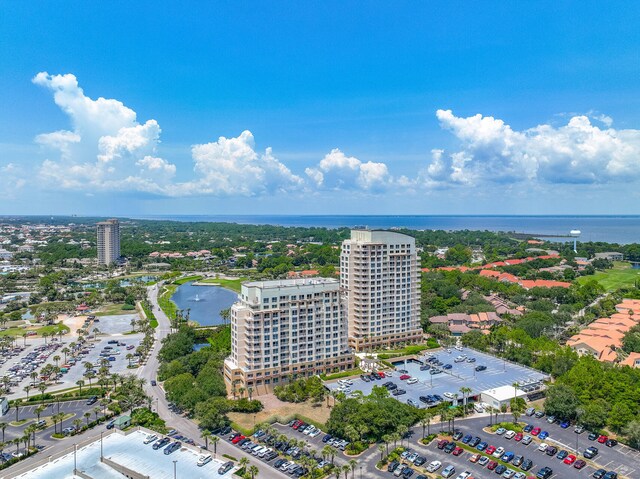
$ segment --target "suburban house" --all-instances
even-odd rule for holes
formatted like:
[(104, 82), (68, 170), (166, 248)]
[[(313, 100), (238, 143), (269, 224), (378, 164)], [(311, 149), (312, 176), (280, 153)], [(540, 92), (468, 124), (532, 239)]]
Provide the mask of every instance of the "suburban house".
[[(609, 318), (601, 318), (591, 323), (584, 329), (567, 341), (567, 345), (573, 349), (580, 355), (588, 355), (592, 356), (600, 361), (613, 363), (618, 361), (618, 352), (621, 348), (624, 335), (634, 326), (640, 324), (640, 300), (624, 299), (620, 304), (616, 305), (617, 312)], [(635, 359), (630, 360), (635, 363)]]
[(503, 320), (494, 312), (483, 312), (475, 314), (451, 313), (446, 315), (430, 317), (429, 321), (433, 324), (445, 324), (453, 336), (459, 336), (473, 330), (479, 330), (487, 334), (491, 326), (498, 324)]

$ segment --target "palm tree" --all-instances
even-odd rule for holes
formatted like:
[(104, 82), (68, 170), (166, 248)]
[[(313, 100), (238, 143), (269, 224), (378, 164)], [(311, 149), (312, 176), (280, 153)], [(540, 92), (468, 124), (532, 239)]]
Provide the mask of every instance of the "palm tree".
[(220, 440), (220, 438), (218, 436), (212, 435), (210, 439), (211, 442), (214, 448), (214, 458), (215, 458), (217, 451), (217, 444)]
[(208, 429), (204, 429), (201, 433), (201, 439), (202, 437), (205, 441), (205, 449), (208, 449), (208, 441), (211, 436), (212, 436), (210, 431)]
[(377, 447), (377, 448), (380, 453), (380, 461), (382, 461), (384, 456), (385, 450), (385, 445), (381, 444), (380, 443)]
[(29, 398), (29, 392), (32, 388), (34, 386), (30, 385), (27, 385), (23, 388), (26, 393), (26, 399), (28, 402)]
[(465, 418), (466, 416), (468, 399), (469, 395), (472, 391), (472, 389), (468, 387), (461, 387), (460, 390), (463, 396), (463, 414)]
[(2, 441), (4, 444), (5, 440), (5, 431), (8, 425), (6, 422), (0, 422), (0, 429), (2, 432)]
[(97, 423), (99, 412), (100, 414), (100, 408), (98, 407), (94, 407), (93, 410), (95, 416), (95, 420)]
[(427, 411), (424, 416), (421, 420), (420, 422), (423, 429), (423, 440), (426, 436), (425, 435), (425, 429), (429, 429), (431, 418), (432, 420), (432, 414)]
[(60, 360), (61, 359), (59, 355), (55, 355), (53, 358), (53, 360), (55, 363), (56, 367), (58, 367), (58, 364)]
[(505, 418), (506, 417), (504, 417), (508, 409), (506, 404), (501, 404), (500, 409), (500, 411), (503, 415), (502, 419), (504, 423)]
[(241, 469), (245, 469), (246, 472), (246, 467), (249, 463), (249, 461), (246, 457), (242, 457), (239, 461), (239, 465)]
[(44, 405), (39, 405), (41, 406), (36, 407), (34, 411), (36, 413), (37, 417), (37, 420), (39, 423), (40, 419), (41, 413), (48, 407)]
[(409, 430), (409, 428), (408, 427), (404, 425), (400, 425), (397, 429), (397, 433), (399, 434), (401, 442), (401, 446), (402, 445), (407, 434)]
[(33, 382), (33, 386), (35, 387), (35, 382), (38, 377), (38, 373), (35, 371), (34, 371), (30, 373), (30, 378), (31, 378)]
[(87, 411), (87, 412), (84, 413), (84, 415), (86, 422), (88, 428), (89, 423), (89, 419), (91, 415), (91, 413)]
[(61, 351), (64, 355), (64, 361), (66, 364), (67, 360), (67, 355), (70, 351), (71, 350), (67, 347), (64, 347)]
[(16, 399), (14, 402), (14, 406), (16, 413), (16, 422), (20, 421), (19, 420), (19, 410), (22, 401), (20, 399)]
[(342, 471), (344, 474), (345, 479), (348, 479), (348, 473), (349, 473), (351, 469), (349, 465), (348, 464), (344, 464), (342, 467)]
[(352, 473), (352, 479), (354, 479), (355, 470), (357, 465), (357, 461), (354, 459), (350, 459), (348, 462), (349, 465)]
[(248, 473), (250, 474), (251, 478), (251, 479), (255, 479), (259, 472), (259, 470), (256, 465), (251, 465), (248, 469)]
[[(82, 425), (82, 420), (78, 418), (77, 418), (72, 421), (72, 422), (78, 433)], [(85, 415), (87, 414), (86, 412)]]

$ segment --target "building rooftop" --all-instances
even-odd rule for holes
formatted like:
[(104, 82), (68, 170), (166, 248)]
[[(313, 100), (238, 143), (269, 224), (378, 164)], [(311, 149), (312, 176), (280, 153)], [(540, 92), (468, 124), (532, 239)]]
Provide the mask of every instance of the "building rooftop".
[(492, 397), (499, 401), (503, 401), (508, 400), (514, 398), (514, 395), (518, 397), (526, 397), (526, 392), (520, 389), (516, 389), (511, 385), (505, 385), (493, 389), (489, 389), (482, 392), (482, 393)]
[(324, 284), (339, 284), (338, 280), (334, 278), (329, 278), (315, 277), (313, 278), (300, 278), (264, 281), (254, 281), (243, 283), (243, 286), (250, 288), (258, 288), (263, 289), (276, 288), (300, 286), (306, 286)]
[[(165, 456), (163, 449), (153, 450), (151, 444), (145, 445), (143, 441), (147, 435), (148, 431), (136, 430), (126, 434), (116, 431), (104, 436), (103, 441), (103, 456), (119, 466), (135, 471), (144, 476), (155, 479), (174, 479), (174, 461), (176, 461), (177, 476), (191, 479), (220, 478), (231, 478), (237, 466), (224, 475), (218, 475), (218, 469), (226, 460), (215, 459), (201, 467), (196, 466), (200, 453), (197, 448), (183, 445), (181, 449)], [(81, 479), (81, 476), (74, 474), (74, 452), (72, 448), (62, 457), (52, 457), (51, 461), (33, 465), (27, 472), (20, 473), (19, 462), (7, 476), (0, 473), (1, 478), (38, 479)], [(76, 454), (77, 470), (86, 476), (97, 479), (122, 479), (123, 475), (107, 463), (100, 461), (100, 438), (78, 449)]]

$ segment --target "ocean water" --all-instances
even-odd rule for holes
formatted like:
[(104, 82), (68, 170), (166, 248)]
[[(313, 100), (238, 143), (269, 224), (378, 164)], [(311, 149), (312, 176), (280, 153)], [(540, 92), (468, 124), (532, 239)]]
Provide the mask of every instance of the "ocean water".
[(418, 216), (401, 215), (375, 216), (357, 215), (353, 216), (325, 215), (166, 215), (137, 217), (141, 219), (166, 220), (189, 222), (226, 222), (242, 224), (266, 224), (286, 226), (321, 227), (331, 228), (363, 226), (371, 228), (392, 228), (397, 227), (421, 230), (475, 230), (504, 231), (533, 234), (558, 235), (566, 235), (572, 230), (577, 229), (583, 232), (579, 241), (597, 241), (623, 244), (640, 243), (640, 215), (604, 216)]

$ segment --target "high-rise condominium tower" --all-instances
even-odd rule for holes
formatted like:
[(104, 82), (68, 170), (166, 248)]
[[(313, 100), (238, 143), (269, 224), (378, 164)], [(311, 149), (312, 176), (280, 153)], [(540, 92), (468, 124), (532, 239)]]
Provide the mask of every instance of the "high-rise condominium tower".
[(317, 374), (350, 369), (354, 367), (354, 356), (349, 351), (347, 339), (347, 323), (340, 300), (339, 284), (336, 279), (310, 278), (269, 281), (256, 281), (243, 284), (238, 300), (231, 308), (232, 343), (231, 354), (224, 362), (225, 381), (229, 392), (243, 388), (247, 392), (263, 393), (292, 378), (308, 377)]
[(413, 237), (394, 232), (369, 230), (352, 230), (350, 239), (343, 241), (342, 245), (340, 265), (340, 281), (348, 316), (349, 345), (358, 351), (369, 347), (390, 346), (394, 344), (419, 341), (423, 337), (420, 325), (419, 294), (419, 277), (415, 241)]
[(97, 223), (97, 239), (98, 261), (99, 264), (107, 265), (117, 261), (120, 257), (120, 234), (119, 223), (117, 219), (110, 219), (106, 221)]

